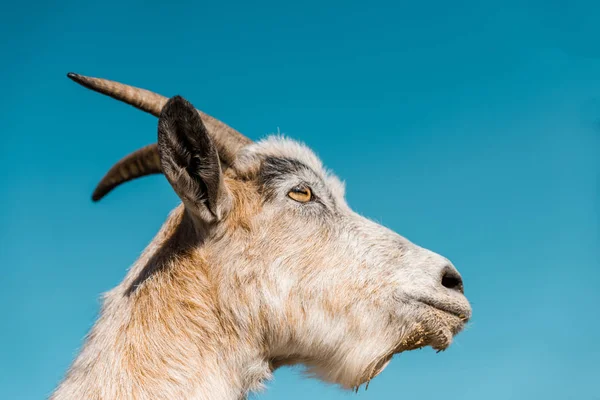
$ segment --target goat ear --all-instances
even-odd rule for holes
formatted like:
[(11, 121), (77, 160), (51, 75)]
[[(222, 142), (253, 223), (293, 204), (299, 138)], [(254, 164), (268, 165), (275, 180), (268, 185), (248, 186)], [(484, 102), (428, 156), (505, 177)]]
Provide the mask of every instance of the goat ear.
[(168, 101), (160, 113), (158, 128), (158, 149), (163, 172), (172, 186), (187, 208), (194, 214), (206, 222), (212, 222), (220, 220), (229, 209), (231, 204), (229, 192), (224, 183), (218, 153), (197, 111), (190, 103), (180, 96), (175, 96)]

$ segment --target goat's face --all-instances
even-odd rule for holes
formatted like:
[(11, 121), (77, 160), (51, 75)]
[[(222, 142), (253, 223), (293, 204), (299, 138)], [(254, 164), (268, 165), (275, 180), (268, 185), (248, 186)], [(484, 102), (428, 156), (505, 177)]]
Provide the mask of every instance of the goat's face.
[(357, 386), (379, 373), (395, 353), (428, 345), (438, 349), (445, 349), (470, 317), (471, 309), (464, 295), (460, 275), (446, 258), (418, 246), (392, 231), (361, 216), (351, 210), (344, 199), (344, 186), (338, 178), (324, 170), (319, 159), (306, 147), (288, 139), (271, 138), (244, 148), (232, 168), (238, 189), (232, 191), (232, 195), (253, 199), (254, 206), (235, 199), (231, 215), (240, 215), (234, 207), (250, 209), (246, 220), (234, 218), (234, 226), (227, 225), (222, 235), (230, 235), (231, 241), (225, 240), (227, 248), (242, 247), (242, 252), (227, 252), (241, 262), (230, 260), (225, 263), (230, 266), (222, 280), (235, 287), (246, 286), (248, 300), (262, 316), (271, 358), (278, 364), (301, 362), (307, 365), (323, 379), (349, 387)]
[(290, 140), (274, 138), (244, 147), (226, 173), (221, 172), (216, 151), (195, 110), (182, 98), (173, 98), (164, 108), (159, 124), (159, 150), (163, 171), (202, 231), (208, 230), (214, 244), (212, 259), (220, 258), (216, 280), (222, 304), (236, 320), (236, 325), (257, 330), (266, 347), (267, 355), (275, 365), (302, 362), (323, 379), (350, 387), (366, 382), (381, 371), (395, 353), (430, 345), (437, 349), (445, 349), (470, 317), (471, 309), (464, 295), (460, 275), (448, 260), (353, 212), (344, 201), (344, 185), (334, 176), (326, 172), (317, 157), (307, 148)]

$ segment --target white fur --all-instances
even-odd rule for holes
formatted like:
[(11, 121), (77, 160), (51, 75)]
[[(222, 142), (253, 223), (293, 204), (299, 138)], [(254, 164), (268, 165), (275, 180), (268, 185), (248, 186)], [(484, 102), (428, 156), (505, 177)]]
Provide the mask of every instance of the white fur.
[[(317, 377), (349, 389), (367, 382), (384, 369), (394, 353), (428, 345), (441, 349), (446, 348), (470, 316), (470, 306), (463, 294), (440, 285), (442, 271), (454, 268), (446, 258), (420, 247), (388, 229), (354, 213), (345, 202), (343, 185), (306, 146), (278, 136), (244, 147), (224, 182), (233, 199), (232, 213), (222, 221), (199, 227), (181, 207), (177, 208), (120, 285), (106, 295), (101, 315), (63, 383), (54, 394), (52, 399), (238, 399), (252, 390), (259, 390), (279, 365), (302, 363)], [(261, 195), (261, 165), (269, 157), (292, 159), (308, 167), (295, 174), (280, 177), (271, 189), (274, 194), (268, 201)], [(309, 184), (321, 202), (302, 204), (287, 197), (287, 191), (299, 182)]]

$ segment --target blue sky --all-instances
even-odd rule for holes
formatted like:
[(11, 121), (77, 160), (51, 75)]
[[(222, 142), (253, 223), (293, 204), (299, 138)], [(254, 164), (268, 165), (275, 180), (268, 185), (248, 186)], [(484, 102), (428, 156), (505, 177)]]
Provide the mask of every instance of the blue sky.
[(96, 205), (89, 198), (96, 183), (116, 159), (156, 138), (155, 118), (75, 85), (64, 76), (69, 71), (121, 81), (169, 95), (182, 94), (200, 108), (256, 139), (278, 130), (310, 145), (347, 184), (348, 203), (357, 211), (384, 224), (417, 243), (449, 257), (462, 273), (474, 311), (472, 323), (449, 350), (438, 355), (430, 349), (398, 355), (383, 373), (357, 395), (303, 377), (298, 369), (279, 370), (266, 393), (253, 397), (262, 400), (318, 398), (323, 399), (589, 399), (598, 398), (600, 307), (598, 183), (600, 167), (600, 5), (589, 2), (423, 2), (419, 5), (395, 2), (199, 2), (179, 3), (106, 0), (102, 2), (46, 2), (4, 5), (0, 18), (2, 136), (0, 183), (0, 300), (3, 322), (0, 331), (0, 399), (38, 399), (48, 395), (64, 374), (98, 312), (100, 294), (117, 284), (178, 201), (163, 176), (149, 177), (120, 188)]

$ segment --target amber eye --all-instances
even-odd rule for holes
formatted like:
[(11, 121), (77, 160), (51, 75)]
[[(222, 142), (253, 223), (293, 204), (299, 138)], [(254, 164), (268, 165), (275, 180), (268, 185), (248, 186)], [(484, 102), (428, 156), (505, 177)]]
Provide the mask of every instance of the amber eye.
[(313, 196), (310, 188), (306, 186), (300, 186), (293, 188), (288, 194), (289, 197), (294, 200), (298, 202), (305, 203), (311, 201), (313, 198)]

